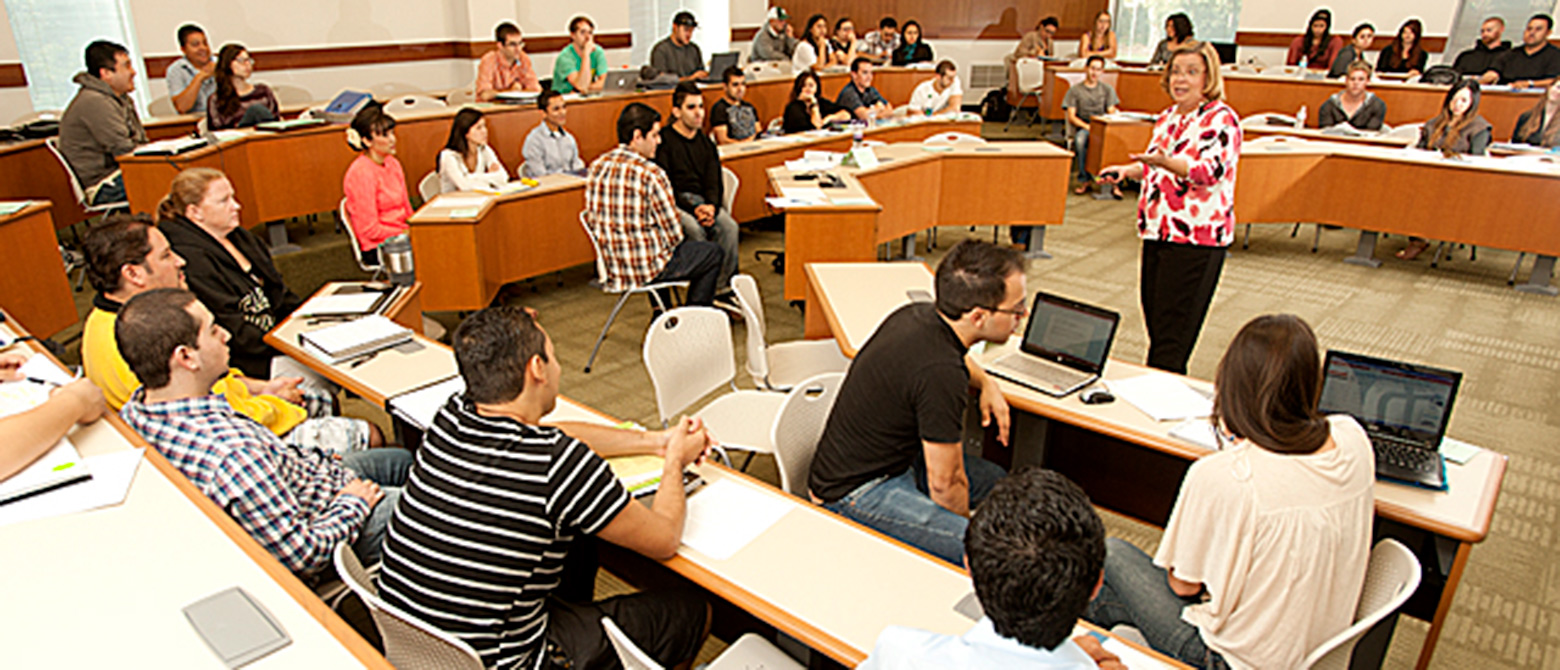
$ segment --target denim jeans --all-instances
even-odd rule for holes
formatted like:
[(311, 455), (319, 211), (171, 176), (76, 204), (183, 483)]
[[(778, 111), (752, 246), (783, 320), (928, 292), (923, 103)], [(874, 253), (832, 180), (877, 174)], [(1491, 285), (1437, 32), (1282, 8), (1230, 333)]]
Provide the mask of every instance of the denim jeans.
[(1086, 165), (1090, 134), (1088, 129), (1073, 128), (1073, 136), (1070, 149), (1075, 153), (1074, 163), (1075, 173), (1078, 179), (1086, 181), (1090, 178)]
[(1118, 538), (1108, 538), (1103, 584), (1084, 614), (1086, 620), (1107, 629), (1124, 624), (1138, 629), (1152, 648), (1195, 667), (1220, 669), (1228, 667), (1220, 655), (1206, 647), (1197, 628), (1181, 618), (1182, 609), (1195, 601), (1180, 597), (1170, 588), (1165, 570), (1154, 565), (1150, 557), (1135, 545)]
[(382, 561), (382, 546), (387, 527), (402, 491), (409, 470), (414, 460), (410, 451), (398, 448), (378, 448), (346, 454), (341, 462), (360, 477), (380, 485), (383, 496), (371, 511), (351, 546), (364, 566), (371, 566)]
[(114, 203), (123, 203), (127, 201), (127, 192), (123, 180), (122, 173), (102, 183), (94, 194), (89, 204), (93, 206)]
[(716, 288), (717, 293), (730, 290), (730, 280), (737, 273), (739, 257), (739, 226), (727, 210), (719, 209), (711, 225), (707, 226), (701, 225), (691, 213), (678, 209), (679, 221), (686, 239), (709, 241), (719, 246), (722, 253), (721, 263)]
[(652, 282), (688, 280), (689, 284), (686, 303), (690, 305), (711, 306), (713, 302), (721, 269), (722, 255), (720, 247), (713, 242), (685, 239), (676, 248), (673, 255)]
[[(929, 497), (924, 473), (913, 467), (898, 475), (881, 477), (862, 485), (836, 501), (826, 504), (825, 508), (959, 566), (964, 564), (964, 536), (969, 520), (944, 508)], [(964, 455), (964, 467), (969, 483), (970, 508), (974, 509), (1006, 473), (1000, 466), (976, 457)]]

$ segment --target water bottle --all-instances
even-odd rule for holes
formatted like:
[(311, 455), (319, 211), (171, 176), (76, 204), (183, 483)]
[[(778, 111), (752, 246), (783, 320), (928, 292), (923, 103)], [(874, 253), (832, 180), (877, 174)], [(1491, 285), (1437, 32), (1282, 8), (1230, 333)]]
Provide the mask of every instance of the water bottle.
[(380, 247), (381, 256), (385, 269), (389, 272), (391, 282), (400, 286), (411, 286), (415, 281), (415, 275), (412, 250), (408, 235), (402, 234), (393, 237), (385, 241)]
[(1308, 65), (1308, 57), (1304, 54), (1299, 61), (1298, 65), (1297, 78), (1304, 79)]
[(857, 122), (852, 122), (853, 134), (853, 148), (858, 148), (864, 145), (863, 137), (864, 133), (864, 126)]
[(1308, 107), (1303, 105), (1296, 114), (1296, 119), (1297, 127), (1301, 128), (1305, 128), (1308, 114)]

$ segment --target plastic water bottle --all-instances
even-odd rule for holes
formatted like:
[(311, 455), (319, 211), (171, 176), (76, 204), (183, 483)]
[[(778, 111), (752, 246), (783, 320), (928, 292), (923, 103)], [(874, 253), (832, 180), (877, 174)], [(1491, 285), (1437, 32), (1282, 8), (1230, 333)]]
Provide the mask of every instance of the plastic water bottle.
[(1308, 57), (1303, 54), (1298, 64), (1297, 78), (1304, 79), (1308, 65)]
[(1302, 128), (1306, 127), (1306, 123), (1308, 114), (1308, 107), (1303, 105), (1296, 114), (1297, 127)]
[(864, 145), (864, 126), (857, 122), (852, 122), (853, 132), (853, 148), (858, 148)]

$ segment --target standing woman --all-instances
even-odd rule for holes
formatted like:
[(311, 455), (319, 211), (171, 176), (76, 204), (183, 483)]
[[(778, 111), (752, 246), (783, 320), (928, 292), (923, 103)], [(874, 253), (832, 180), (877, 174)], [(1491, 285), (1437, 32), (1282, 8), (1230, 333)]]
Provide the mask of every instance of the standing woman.
[(1116, 36), (1112, 29), (1112, 17), (1108, 11), (1101, 11), (1098, 15), (1092, 31), (1083, 34), (1080, 40), (1079, 58), (1086, 59), (1092, 56), (1099, 56), (1108, 60), (1115, 59), (1117, 52), (1117, 43)]
[(508, 172), (488, 143), (488, 128), (482, 112), (470, 107), (459, 110), (454, 118), (445, 148), (440, 153), (438, 159), (438, 170), (441, 193), (460, 191), (496, 189), (508, 183)]
[(1560, 147), (1560, 78), (1547, 88), (1545, 96), (1532, 108), (1522, 113), (1518, 118), (1512, 142), (1552, 148)]
[(916, 20), (910, 20), (905, 23), (902, 29), (903, 44), (892, 52), (891, 65), (902, 66), (922, 62), (929, 62), (933, 60), (933, 53), (931, 49), (922, 38), (922, 28)]
[(1183, 13), (1176, 13), (1167, 17), (1165, 26), (1166, 32), (1166, 37), (1158, 43), (1149, 65), (1162, 65), (1168, 63), (1173, 52), (1195, 42), (1194, 37), (1194, 28), (1188, 16)]
[(807, 21), (802, 39), (798, 43), (792, 57), (793, 70), (799, 72), (810, 69), (817, 70), (833, 65), (836, 59), (828, 33), (828, 22), (823, 14), (813, 14)]
[[(1440, 113), (1422, 126), (1420, 136), (1416, 148), (1452, 154), (1485, 155), (1492, 138), (1492, 125), (1478, 114), (1480, 87), (1475, 79), (1462, 79), (1452, 86), (1445, 97)], [(1409, 245), (1396, 253), (1396, 257), (1403, 260), (1413, 260), (1428, 248), (1428, 240), (1418, 237), (1410, 237)]]
[(365, 262), (376, 265), (379, 261), (377, 248), (388, 239), (409, 232), (407, 221), (412, 212), (407, 193), (404, 171), (396, 156), (395, 119), (384, 113), (378, 103), (370, 103), (357, 113), (347, 131), (347, 144), (361, 153), (349, 166), (344, 176), (345, 210)]
[(1330, 34), (1332, 17), (1330, 10), (1323, 8), (1315, 11), (1308, 22), (1306, 32), (1293, 40), (1288, 50), (1287, 65), (1297, 65), (1305, 58), (1307, 69), (1329, 69), (1333, 61), (1343, 46), (1341, 37)]
[(1160, 82), (1175, 104), (1159, 114), (1146, 153), (1131, 156), (1135, 163), (1104, 168), (1100, 177), (1113, 184), (1125, 179), (1142, 181), (1137, 220), (1138, 235), (1143, 240), (1140, 277), (1140, 295), (1150, 342), (1147, 365), (1183, 375), (1218, 283), (1227, 248), (1233, 239), (1237, 163), (1243, 137), (1237, 113), (1225, 102), (1218, 55), (1211, 44), (1204, 43), (1175, 50)]
[(1384, 73), (1405, 73), (1415, 77), (1426, 69), (1428, 55), (1421, 46), (1422, 24), (1419, 19), (1409, 19), (1403, 23), (1394, 39), (1388, 47), (1380, 52), (1376, 71)]
[(1372, 73), (1371, 65), (1362, 60), (1355, 60), (1346, 69), (1345, 89), (1329, 97), (1320, 107), (1318, 117), (1318, 126), (1324, 129), (1344, 123), (1360, 130), (1380, 131), (1387, 111), (1386, 102), (1366, 89)]
[(248, 82), (254, 71), (254, 60), (245, 47), (239, 44), (231, 43), (222, 47), (217, 58), (215, 70), (216, 89), (206, 104), (208, 129), (213, 130), (254, 126), (259, 123), (273, 121), (280, 117), (279, 104), (272, 90), (264, 83), (254, 84)]

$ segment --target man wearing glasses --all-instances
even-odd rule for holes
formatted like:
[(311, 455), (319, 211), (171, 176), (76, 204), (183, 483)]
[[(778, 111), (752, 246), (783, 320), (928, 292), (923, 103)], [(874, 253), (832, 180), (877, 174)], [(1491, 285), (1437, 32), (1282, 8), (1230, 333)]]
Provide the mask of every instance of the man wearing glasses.
[(519, 28), (511, 22), (503, 22), (495, 28), (496, 49), (487, 53), (480, 59), (475, 87), (476, 99), (485, 102), (492, 101), (498, 93), (512, 91), (537, 92), (541, 91), (540, 82), (529, 57), (524, 51), (524, 42)]
[(812, 497), (826, 508), (957, 565), (962, 565), (968, 515), (1006, 473), (999, 465), (964, 454), (962, 440), (968, 392), (978, 391), (982, 426), (996, 425), (999, 442), (1008, 442), (1009, 410), (1000, 388), (966, 353), (977, 342), (1004, 343), (1027, 317), (1024, 255), (1010, 248), (969, 240), (954, 247), (936, 269), (934, 302), (911, 302), (887, 316), (853, 361), (828, 420), (810, 468), (809, 486)]

